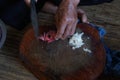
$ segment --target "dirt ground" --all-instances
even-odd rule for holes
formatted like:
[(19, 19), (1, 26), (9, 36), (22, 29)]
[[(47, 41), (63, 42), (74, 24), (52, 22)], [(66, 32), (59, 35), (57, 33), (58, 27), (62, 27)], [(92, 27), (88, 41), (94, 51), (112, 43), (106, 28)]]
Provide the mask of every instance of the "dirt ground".
[[(19, 55), (19, 48), (20, 42), (24, 33), (25, 33), (28, 28), (27, 26), (24, 30), (20, 31), (18, 31), (12, 28), (8, 27), (7, 39), (4, 46), (3, 47), (0, 51), (0, 80), (37, 80), (32, 73), (28, 72), (30, 71), (26, 69), (21, 62), (18, 55)], [(104, 38), (104, 41), (107, 46), (113, 50), (120, 50), (120, 44), (119, 46), (120, 40), (120, 0), (115, 0), (111, 3), (106, 3), (98, 5), (90, 6), (80, 6), (86, 13), (88, 17), (89, 21), (95, 24), (100, 25), (106, 29), (107, 33)], [(53, 15), (46, 13), (40, 12), (39, 15), (39, 19), (40, 25), (49, 25), (53, 24)], [(105, 77), (104, 75), (104, 77), (100, 77), (99, 80), (120, 80), (120, 78), (109, 76)]]

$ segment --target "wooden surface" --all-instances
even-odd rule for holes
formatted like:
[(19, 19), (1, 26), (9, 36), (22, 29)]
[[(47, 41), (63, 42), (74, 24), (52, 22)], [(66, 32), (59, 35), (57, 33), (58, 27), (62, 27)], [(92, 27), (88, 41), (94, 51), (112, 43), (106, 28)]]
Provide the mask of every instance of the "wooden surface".
[[(8, 27), (7, 39), (4, 46), (3, 47), (0, 51), (0, 80), (38, 80), (38, 79), (34, 77), (34, 75), (27, 70), (23, 65), (21, 61), (18, 56), (19, 54), (19, 45), (21, 40), (24, 33), (29, 27), (27, 27), (22, 31), (18, 31), (8, 26), (7, 29)], [(81, 8), (85, 10), (86, 11), (90, 22), (92, 22), (102, 26), (107, 30), (107, 35), (105, 37), (105, 42), (107, 46), (114, 50), (120, 50), (120, 44), (119, 46), (120, 40), (120, 7), (120, 0), (116, 0), (109, 4), (107, 3), (101, 5), (93, 6), (82, 6)], [(52, 24), (53, 20), (53, 15), (51, 15), (46, 13), (42, 13), (42, 11), (39, 15), (40, 20), (39, 20), (41, 25), (46, 25)], [(110, 78), (105, 78), (104, 80), (120, 80), (120, 78), (114, 79), (115, 78), (108, 79)], [(103, 80), (103, 78), (102, 79), (99, 80)]]
[[(59, 41), (57, 42), (54, 42), (51, 49), (50, 47), (48, 52), (48, 46), (41, 42), (39, 43), (36, 42), (37, 40), (35, 42), (35, 44), (39, 44), (41, 46), (45, 46), (38, 49), (41, 50), (39, 51), (37, 49), (35, 49), (39, 47), (32, 46), (32, 50), (34, 50), (34, 49), (38, 52), (30, 53), (31, 43), (32, 41), (32, 44), (35, 39), (33, 28), (30, 28), (25, 34), (22, 40), (22, 42), (20, 46), (20, 54), (21, 58), (24, 62), (30, 69), (39, 79), (40, 80), (75, 80), (93, 80), (100, 75), (104, 68), (106, 56), (105, 55), (105, 51), (103, 46), (100, 40), (99, 34), (98, 34), (97, 30), (93, 28), (87, 24), (78, 24), (78, 28), (79, 28), (87, 35), (91, 36), (92, 42), (91, 46), (92, 45), (94, 45), (94, 50), (92, 51), (94, 56), (95, 57), (90, 58), (89, 56), (90, 60), (92, 61), (90, 61), (83, 66), (85, 67), (74, 72), (72, 72), (70, 71), (71, 69), (69, 64), (71, 64), (76, 65), (72, 68), (75, 68), (75, 66), (79, 66), (80, 69), (79, 63), (77, 65), (73, 63), (77, 62), (71, 63), (70, 61), (66, 60), (66, 57), (76, 56), (77, 55), (73, 55), (69, 52), (73, 52), (77, 54), (82, 53), (82, 50), (80, 49), (75, 52), (72, 49), (71, 51), (71, 47), (69, 47), (70, 49), (67, 48), (62, 46), (58, 46), (61, 44), (65, 46), (66, 44), (65, 44), (66, 42), (59, 43)], [(57, 65), (53, 62), (47, 62), (53, 59), (54, 59), (55, 63), (56, 61), (58, 66), (58, 63), (62, 68), (62, 70), (59, 66), (59, 69), (56, 65), (57, 69), (61, 70), (60, 73), (62, 74), (58, 75), (57, 75), (57, 79), (55, 75), (56, 75), (51, 69), (54, 66), (52, 66), (53, 64)], [(60, 54), (62, 54), (62, 57), (58, 56), (55, 57), (60, 58), (60, 61), (55, 59), (55, 58), (51, 58), (49, 59), (45, 57), (48, 53), (50, 54), (54, 54), (54, 56), (51, 57), (53, 57), (55, 56), (55, 53)], [(52, 26), (40, 26), (40, 32), (46, 32), (48, 30), (52, 30), (51, 27)], [(80, 60), (77, 60), (78, 62), (82, 59), (82, 63), (85, 63), (85, 61), (88, 57), (85, 57), (85, 55), (83, 52), (84, 55), (78, 55), (81, 56), (80, 58), (76, 57), (76, 59), (78, 58)], [(40, 57), (43, 53), (45, 54), (43, 59), (47, 60), (46, 61), (42, 60), (44, 61), (42, 65), (42, 61)], [(67, 74), (64, 74), (64, 72), (61, 73), (61, 71), (69, 71)], [(61, 58), (64, 61), (62, 66), (61, 62)], [(60, 53), (56, 52), (53, 49), (60, 51)], [(74, 58), (70, 58), (73, 62), (75, 57)], [(64, 68), (63, 70), (63, 66), (64, 66), (68, 69), (67, 70)], [(40, 54), (35, 54), (39, 52), (43, 52)], [(64, 54), (65, 58), (64, 60), (63, 56)], [(64, 51), (65, 49), (66, 51), (66, 52), (65, 54)], [(60, 47), (63, 47), (60, 49), (58, 49)], [(85, 60), (83, 60), (82, 57), (85, 59)], [(51, 63), (51, 66), (48, 64)], [(46, 55), (46, 51), (47, 49), (47, 53)], [(68, 52), (69, 55), (67, 55), (67, 53)], [(55, 46), (57, 44), (56, 43), (59, 45)], [(50, 43), (49, 47), (51, 45)], [(69, 56), (70, 54), (72, 55), (70, 56)], [(52, 51), (53, 53), (50, 52)], [(92, 59), (93, 58), (93, 61), (92, 60)], [(45, 62), (45, 66), (44, 64)], [(68, 62), (68, 66), (67, 64)], [(32, 36), (29, 36), (30, 35)], [(49, 69), (50, 67), (50, 70)]]

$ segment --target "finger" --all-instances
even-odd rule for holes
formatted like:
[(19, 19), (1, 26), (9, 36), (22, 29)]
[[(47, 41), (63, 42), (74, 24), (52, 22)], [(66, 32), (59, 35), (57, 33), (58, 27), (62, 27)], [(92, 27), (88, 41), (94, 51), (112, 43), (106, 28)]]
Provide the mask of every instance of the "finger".
[(76, 21), (73, 25), (73, 27), (71, 29), (70, 35), (73, 35), (77, 26), (77, 22), (79, 21)]
[(82, 16), (82, 22), (85, 23), (89, 23), (87, 19), (87, 17), (84, 13)]
[(70, 35), (71, 30), (72, 26), (72, 24), (68, 24), (62, 37), (63, 40)]
[(84, 14), (86, 13), (81, 9), (77, 9), (78, 17), (80, 17)]
[(78, 17), (81, 18), (83, 23), (89, 23), (87, 17), (86, 13), (81, 9), (79, 9), (77, 11), (78, 13)]
[(55, 38), (56, 40), (61, 38), (65, 31), (66, 25), (65, 23), (63, 24), (59, 26), (58, 25), (57, 33)]

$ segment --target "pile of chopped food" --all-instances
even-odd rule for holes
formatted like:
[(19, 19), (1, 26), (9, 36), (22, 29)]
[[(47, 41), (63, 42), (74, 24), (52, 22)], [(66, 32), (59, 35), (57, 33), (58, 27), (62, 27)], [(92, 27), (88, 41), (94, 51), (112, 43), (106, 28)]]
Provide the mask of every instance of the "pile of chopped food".
[(83, 41), (82, 37), (84, 33), (80, 33), (79, 35), (79, 33), (75, 33), (70, 39), (69, 41), (69, 45), (72, 46), (72, 50), (73, 49), (79, 48), (84, 44)]
[[(76, 32), (70, 39), (69, 41), (69, 45), (72, 46), (73, 51), (74, 50), (81, 47), (85, 44), (83, 41), (82, 36), (85, 34), (83, 32), (81, 33)], [(92, 51), (87, 48), (83, 48), (84, 51), (90, 53), (92, 53)], [(89, 37), (88, 38), (89, 40)]]

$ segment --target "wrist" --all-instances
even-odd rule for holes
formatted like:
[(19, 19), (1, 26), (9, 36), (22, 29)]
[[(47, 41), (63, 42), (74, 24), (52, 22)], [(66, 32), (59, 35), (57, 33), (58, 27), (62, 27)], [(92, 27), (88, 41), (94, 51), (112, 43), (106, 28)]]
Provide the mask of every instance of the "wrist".
[(79, 4), (80, 0), (62, 0), (62, 1), (71, 3), (72, 4), (75, 6), (77, 6)]

